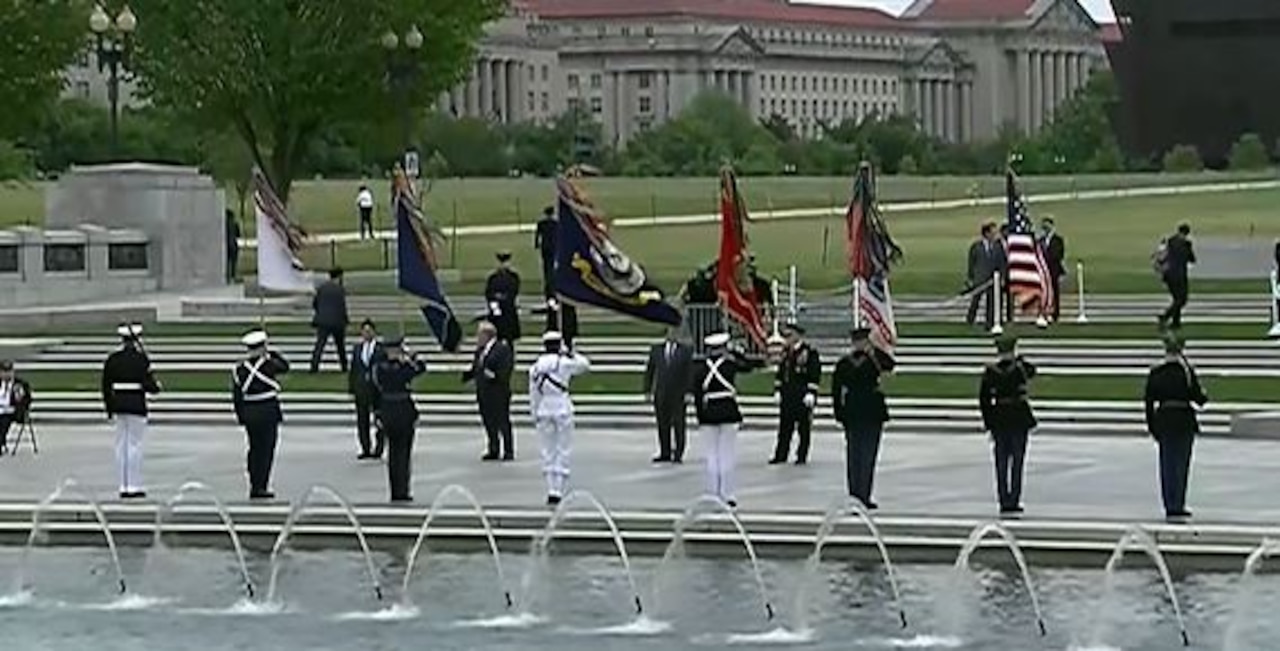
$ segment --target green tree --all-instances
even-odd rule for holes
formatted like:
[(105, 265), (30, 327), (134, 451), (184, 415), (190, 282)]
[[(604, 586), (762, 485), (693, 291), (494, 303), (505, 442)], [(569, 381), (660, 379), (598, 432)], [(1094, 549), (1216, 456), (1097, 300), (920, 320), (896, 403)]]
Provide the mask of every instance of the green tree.
[(747, 110), (731, 98), (717, 93), (708, 93), (697, 96), (680, 115), (658, 127), (638, 136), (627, 146), (624, 170), (633, 173), (691, 176), (714, 175), (724, 162), (740, 163), (750, 155), (753, 167), (760, 162), (771, 163), (765, 153), (766, 148), (777, 152), (778, 143), (771, 133), (752, 118)]
[(421, 132), (421, 140), (430, 144), (429, 156), (440, 155), (448, 164), (448, 175), (461, 177), (474, 176), (506, 176), (507, 162), (505, 154), (507, 146), (502, 137), (488, 122), (474, 118), (455, 119), (448, 115), (436, 114), (429, 117)]
[(131, 0), (139, 19), (136, 65), (143, 97), (161, 107), (172, 109), (205, 132), (234, 131), (244, 141), (255, 163), (262, 169), (284, 201), (314, 142), (325, 129), (340, 125), (374, 125), (392, 123), (398, 106), (383, 73), (387, 56), (379, 37), (390, 28), (402, 34), (415, 24), (424, 36), (423, 46), (413, 55), (417, 73), (407, 95), (410, 108), (428, 106), (439, 93), (460, 81), (483, 25), (501, 14), (505, 0), (364, 0), (360, 2), (305, 2), (301, 0)]
[(1201, 155), (1196, 147), (1192, 145), (1179, 144), (1172, 147), (1165, 155), (1162, 162), (1164, 171), (1181, 173), (1202, 171), (1204, 167)]
[(1255, 133), (1245, 133), (1233, 144), (1230, 154), (1230, 169), (1242, 171), (1264, 169), (1270, 165), (1270, 158), (1261, 137)]
[(1058, 106), (1050, 123), (1034, 140), (1036, 145), (1033, 149), (1036, 156), (1027, 158), (1027, 170), (1045, 173), (1058, 173), (1087, 170), (1101, 153), (1106, 157), (1119, 150), (1109, 116), (1120, 100), (1113, 75), (1102, 71), (1091, 76), (1088, 82)]
[(0, 4), (0, 53), (0, 97), (5, 98), (5, 107), (0, 112), (0, 135), (17, 136), (46, 110), (62, 88), (62, 72), (86, 44), (91, 3), (87, 0), (12, 0)]
[(778, 114), (774, 113), (765, 118), (761, 118), (760, 122), (763, 127), (772, 134), (775, 139), (780, 142), (790, 142), (798, 139), (798, 135), (788, 120), (784, 117)]

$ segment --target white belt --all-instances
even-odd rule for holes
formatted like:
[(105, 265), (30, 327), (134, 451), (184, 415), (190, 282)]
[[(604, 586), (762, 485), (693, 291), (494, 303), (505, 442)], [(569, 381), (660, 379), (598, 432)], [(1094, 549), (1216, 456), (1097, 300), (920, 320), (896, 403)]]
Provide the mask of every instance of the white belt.
[(115, 391), (143, 391), (144, 387), (139, 383), (113, 383), (110, 388)]
[(247, 402), (253, 402), (264, 401), (277, 398), (279, 393), (273, 391), (259, 394), (247, 395), (243, 395), (243, 400)]
[(0, 408), (0, 414), (11, 414), (16, 413), (16, 410), (11, 406), (4, 406)]
[(716, 392), (711, 392), (704, 395), (704, 398), (708, 400), (717, 399), (730, 399), (736, 397), (736, 392), (730, 391), (720, 391)]

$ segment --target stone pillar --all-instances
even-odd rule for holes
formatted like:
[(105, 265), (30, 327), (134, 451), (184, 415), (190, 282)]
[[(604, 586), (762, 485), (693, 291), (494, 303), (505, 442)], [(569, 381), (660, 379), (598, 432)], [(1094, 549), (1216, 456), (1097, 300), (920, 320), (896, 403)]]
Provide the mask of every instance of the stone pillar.
[(500, 59), (494, 61), (494, 92), (495, 96), (494, 113), (499, 123), (511, 123), (511, 114), (508, 102), (509, 98), (508, 89), (509, 78), (507, 73), (508, 69), (507, 61)]
[(765, 111), (761, 110), (760, 103), (760, 91), (758, 77), (754, 72), (742, 72), (745, 99), (750, 113), (757, 118), (764, 117)]
[(959, 140), (962, 142), (969, 142), (973, 140), (973, 97), (972, 93), (973, 89), (972, 82), (963, 82), (960, 87), (960, 127)]
[(1066, 64), (1066, 60), (1067, 54), (1063, 52), (1057, 52), (1054, 56), (1054, 68), (1055, 90), (1056, 99), (1055, 104), (1055, 114), (1056, 108), (1070, 97), (1070, 91), (1067, 85)]
[(488, 120), (493, 117), (493, 69), (491, 60), (486, 58), (481, 60), (479, 65), (480, 71), (478, 88), (479, 92), (479, 104), (478, 108), (479, 116), (483, 119)]
[(665, 69), (654, 73), (653, 111), (658, 122), (666, 121), (670, 116), (670, 71)]
[(1043, 75), (1042, 58), (1040, 52), (1032, 52), (1029, 59), (1030, 67), (1030, 84), (1029, 89), (1030, 97), (1029, 132), (1033, 133), (1039, 130), (1044, 109), (1043, 102)]
[(946, 95), (948, 108), (947, 113), (947, 137), (950, 142), (960, 142), (960, 107), (959, 84), (956, 80), (947, 82), (946, 91)]
[(622, 119), (621, 103), (622, 91), (622, 81), (621, 72), (614, 71), (609, 74), (609, 82), (606, 89), (608, 102), (607, 111), (608, 119), (610, 124), (606, 133), (611, 133), (615, 146), (620, 145), (625, 137)]
[(930, 94), (931, 114), (932, 134), (939, 137), (943, 136), (943, 127), (944, 123), (942, 89), (941, 81), (937, 80), (930, 80)]
[(473, 71), (466, 84), (466, 103), (465, 114), (470, 117), (476, 117), (480, 115), (480, 63), (478, 60), (473, 66)]
[(713, 74), (714, 76), (714, 88), (721, 93), (727, 93), (726, 73), (722, 70), (715, 70)]
[(1087, 84), (1091, 77), (1091, 68), (1088, 55), (1083, 53), (1078, 56), (1077, 66), (1078, 70), (1079, 84), (1082, 86)]
[(1043, 129), (1051, 120), (1054, 107), (1053, 59), (1051, 52), (1046, 52), (1041, 54), (1042, 90), (1042, 110), (1038, 129)]
[(917, 80), (911, 80), (908, 92), (908, 98), (910, 103), (911, 111), (918, 123), (923, 124), (923, 116), (921, 103), (922, 97), (920, 82)]
[(1031, 52), (1020, 51), (1015, 54), (1018, 79), (1016, 97), (1018, 102), (1017, 113), (1019, 126), (1026, 132), (1030, 132), (1032, 128), (1032, 122), (1031, 115), (1032, 111), (1031, 92), (1032, 83), (1031, 66)]

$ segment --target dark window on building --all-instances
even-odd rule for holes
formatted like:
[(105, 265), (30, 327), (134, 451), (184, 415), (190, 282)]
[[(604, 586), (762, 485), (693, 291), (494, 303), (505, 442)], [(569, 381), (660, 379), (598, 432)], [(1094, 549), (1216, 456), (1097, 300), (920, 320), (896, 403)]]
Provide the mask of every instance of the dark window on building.
[(148, 248), (146, 243), (111, 243), (108, 248), (108, 270), (148, 270)]
[(44, 248), (44, 268), (46, 272), (82, 272), (86, 270), (85, 244), (46, 244)]
[(0, 273), (19, 273), (19, 264), (18, 245), (2, 245), (0, 248)]

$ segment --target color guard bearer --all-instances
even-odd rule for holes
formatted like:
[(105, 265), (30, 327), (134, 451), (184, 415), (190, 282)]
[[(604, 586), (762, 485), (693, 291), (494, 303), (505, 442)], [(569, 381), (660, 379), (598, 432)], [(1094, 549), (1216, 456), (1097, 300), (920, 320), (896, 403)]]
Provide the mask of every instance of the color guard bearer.
[(121, 347), (108, 356), (104, 364), (101, 379), (101, 388), (106, 414), (115, 421), (119, 495), (123, 499), (144, 498), (146, 494), (142, 476), (143, 440), (147, 427), (147, 395), (160, 393), (161, 386), (155, 378), (141, 341), (142, 327), (139, 323), (119, 325), (117, 332), (121, 339)]
[(277, 351), (267, 349), (268, 335), (264, 330), (254, 330), (243, 336), (242, 341), (247, 350), (247, 358), (236, 365), (232, 375), (232, 395), (237, 421), (245, 428), (248, 441), (247, 468), (250, 486), (249, 499), (271, 499), (275, 495), (270, 489), (270, 479), (278, 438), (278, 428), (283, 419), (279, 401), (280, 377), (289, 371), (289, 363)]
[(590, 360), (579, 353), (564, 348), (562, 335), (557, 331), (549, 331), (542, 336), (544, 351), (529, 369), (529, 395), (531, 410), (540, 440), (543, 465), (548, 490), (547, 505), (557, 506), (567, 492), (567, 483), (570, 473), (570, 462), (574, 424), (573, 406), (569, 390), (571, 378), (590, 371)]

